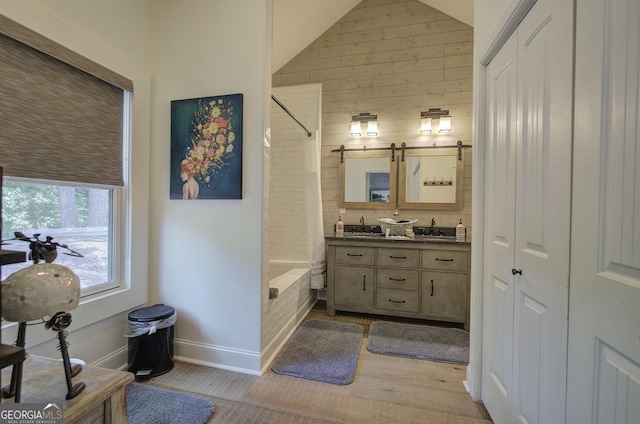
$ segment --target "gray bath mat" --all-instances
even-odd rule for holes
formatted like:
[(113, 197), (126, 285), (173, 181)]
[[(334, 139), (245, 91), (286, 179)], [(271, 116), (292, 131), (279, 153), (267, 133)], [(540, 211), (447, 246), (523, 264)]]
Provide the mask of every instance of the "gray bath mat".
[(373, 353), (427, 360), (460, 364), (469, 364), (469, 333), (461, 329), (397, 323), (382, 321), (371, 322), (368, 338), (367, 350)]
[(212, 414), (215, 407), (210, 401), (183, 393), (171, 391), (143, 384), (132, 382), (126, 386), (127, 424), (205, 424)]
[(355, 324), (312, 319), (304, 322), (285, 345), (276, 358), (271, 369), (276, 373), (340, 385), (350, 384), (354, 378), (364, 330), (362, 326)]

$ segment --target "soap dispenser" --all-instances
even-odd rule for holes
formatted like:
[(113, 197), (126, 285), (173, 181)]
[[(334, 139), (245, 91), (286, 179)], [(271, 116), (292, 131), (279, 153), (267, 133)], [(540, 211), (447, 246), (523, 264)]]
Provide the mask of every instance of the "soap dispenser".
[(466, 228), (463, 224), (461, 218), (459, 222), (459, 223), (456, 227), (456, 240), (459, 241), (464, 241), (466, 238)]
[(335, 226), (336, 230), (335, 230), (337, 238), (338, 237), (343, 237), (344, 235), (344, 224), (341, 219), (341, 216), (339, 216), (339, 219)]

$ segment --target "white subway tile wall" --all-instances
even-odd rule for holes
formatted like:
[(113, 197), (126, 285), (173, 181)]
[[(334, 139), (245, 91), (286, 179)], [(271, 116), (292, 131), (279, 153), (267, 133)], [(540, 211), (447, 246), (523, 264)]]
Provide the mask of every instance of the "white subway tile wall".
[[(281, 107), (272, 101), (271, 114), (271, 152), (269, 202), (269, 220), (270, 260), (309, 261), (309, 236), (305, 190), (305, 175), (303, 151), (304, 143), (309, 141), (307, 134)], [(316, 131), (319, 127), (321, 86), (317, 84), (290, 87), (274, 88), (272, 93), (315, 137)]]

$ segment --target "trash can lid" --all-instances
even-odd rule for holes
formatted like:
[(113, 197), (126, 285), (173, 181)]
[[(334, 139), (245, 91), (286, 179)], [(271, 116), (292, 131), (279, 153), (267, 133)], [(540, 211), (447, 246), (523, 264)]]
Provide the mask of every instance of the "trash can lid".
[(157, 320), (164, 319), (171, 317), (175, 312), (174, 308), (163, 304), (159, 304), (152, 306), (138, 309), (133, 311), (128, 314), (128, 318), (130, 321), (143, 322), (153, 321)]

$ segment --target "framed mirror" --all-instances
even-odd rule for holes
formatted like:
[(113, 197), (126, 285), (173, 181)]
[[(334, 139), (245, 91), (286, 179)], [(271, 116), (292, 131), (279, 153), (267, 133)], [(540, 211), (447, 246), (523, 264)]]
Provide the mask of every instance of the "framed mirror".
[(398, 209), (453, 210), (463, 209), (463, 175), (464, 165), (463, 160), (458, 160), (458, 149), (433, 149), (420, 148), (411, 150), (404, 150), (404, 161), (400, 156), (399, 161)]
[(396, 207), (397, 167), (397, 160), (392, 162), (390, 149), (376, 151), (345, 151), (343, 160), (339, 165), (340, 206), (347, 208), (374, 209), (392, 209)]

